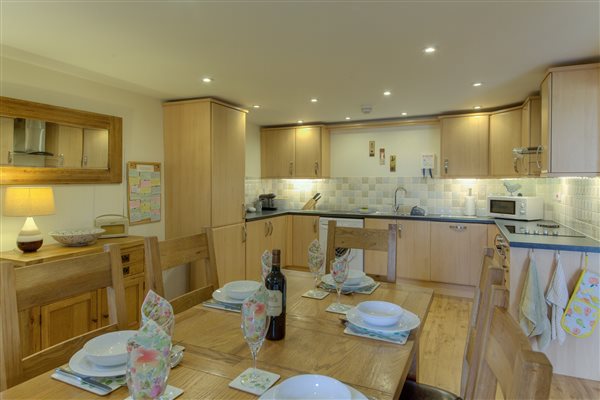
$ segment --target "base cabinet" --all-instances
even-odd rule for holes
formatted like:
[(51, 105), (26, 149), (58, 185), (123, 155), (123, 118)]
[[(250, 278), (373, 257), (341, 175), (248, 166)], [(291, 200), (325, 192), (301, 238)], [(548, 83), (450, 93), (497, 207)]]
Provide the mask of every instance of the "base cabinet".
[(430, 252), (430, 235), (431, 223), (427, 221), (419, 221), (399, 220), (397, 226), (398, 230), (397, 237), (396, 274), (397, 278), (402, 278), (429, 281), (431, 278), (430, 265), (431, 261)]
[(246, 259), (245, 261), (246, 279), (251, 280), (261, 280), (261, 257), (265, 250), (281, 249), (281, 265), (286, 267), (287, 263), (286, 239), (287, 233), (287, 221), (286, 216), (276, 217), (263, 219), (246, 223)]
[(296, 267), (300, 267), (308, 270), (308, 248), (314, 239), (319, 240), (319, 216), (305, 216), (293, 215), (291, 219), (292, 229), (292, 251), (290, 264)]

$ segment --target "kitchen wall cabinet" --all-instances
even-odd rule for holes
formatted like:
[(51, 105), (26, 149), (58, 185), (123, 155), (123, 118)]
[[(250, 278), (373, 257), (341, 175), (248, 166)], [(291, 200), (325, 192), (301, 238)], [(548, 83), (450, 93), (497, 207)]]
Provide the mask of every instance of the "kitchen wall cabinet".
[(329, 130), (324, 126), (304, 126), (292, 128), (262, 128), (261, 133), (261, 174), (263, 178), (324, 178), (330, 175), (330, 143)]
[(432, 281), (474, 286), (478, 284), (484, 252), (487, 242), (487, 226), (482, 224), (472, 224), (437, 222), (431, 222), (431, 261), (430, 268)]
[(221, 286), (226, 283), (237, 280), (242, 280), (246, 279), (245, 257), (246, 251), (246, 229), (245, 224), (239, 224), (229, 225), (212, 229), (215, 257), (219, 282)]
[[(541, 103), (539, 95), (528, 98), (524, 103), (522, 108), (521, 127), (521, 147), (527, 147), (531, 148), (540, 146)], [(517, 162), (517, 167), (519, 171), (519, 175), (528, 176), (539, 176), (541, 169), (541, 148), (540, 153), (532, 154), (524, 156), (524, 158)]]
[(95, 129), (83, 128), (83, 153), (81, 163), (82, 168), (97, 169), (106, 169), (109, 165), (108, 155), (109, 153), (108, 149), (109, 139), (108, 140), (109, 132), (105, 129)]
[(550, 69), (541, 86), (541, 116), (542, 174), (551, 175), (598, 175), (600, 171), (600, 124), (599, 120), (600, 98), (600, 63)]
[(428, 281), (431, 279), (430, 268), (430, 239), (431, 222), (425, 221), (397, 220), (397, 227), (398, 228), (397, 239), (396, 274), (397, 278), (402, 278)]
[[(105, 289), (93, 291), (39, 307), (20, 311), (20, 331), (23, 355), (28, 355), (72, 337), (97, 328), (108, 323)], [(104, 244), (115, 243), (120, 244), (128, 315), (128, 324), (131, 329), (137, 329), (139, 325), (141, 304), (144, 297), (144, 260), (143, 237), (130, 236), (123, 238), (100, 239), (93, 245), (82, 247), (67, 247), (57, 244), (46, 245), (34, 253), (20, 253), (13, 251), (7, 251), (0, 253), (0, 259), (10, 261), (17, 267), (25, 266), (88, 254), (102, 252)]]
[(281, 249), (281, 263), (282, 267), (287, 265), (287, 246), (286, 242), (287, 232), (287, 216), (279, 216), (246, 223), (246, 261), (245, 265), (246, 273), (246, 279), (253, 280), (261, 280), (261, 257), (265, 250)]
[[(46, 150), (62, 161), (56, 166), (68, 168), (82, 168), (83, 143), (83, 129), (79, 127), (74, 127), (50, 123), (46, 123)], [(108, 161), (108, 151), (107, 146), (100, 146), (105, 148), (98, 151), (104, 151), (105, 161), (105, 165)], [(105, 137), (106, 143), (108, 142), (107, 137)]]
[(308, 270), (308, 249), (313, 240), (319, 239), (319, 216), (307, 216), (293, 215), (291, 219), (292, 229), (292, 249), (291, 258), (288, 264)]
[(488, 176), (489, 130), (489, 116), (486, 114), (476, 114), (478, 115), (456, 116), (440, 117), (441, 131), (441, 177), (467, 177), (471, 178)]
[(490, 175), (494, 177), (511, 177), (520, 175), (518, 171), (518, 165), (513, 156), (513, 149), (522, 146), (522, 110), (521, 107), (490, 114), (489, 141)]

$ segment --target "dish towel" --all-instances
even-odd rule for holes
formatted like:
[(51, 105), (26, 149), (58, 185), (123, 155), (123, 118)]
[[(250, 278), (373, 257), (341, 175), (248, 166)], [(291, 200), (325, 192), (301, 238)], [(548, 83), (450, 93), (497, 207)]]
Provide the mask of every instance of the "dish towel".
[(519, 308), (519, 322), (522, 329), (528, 337), (536, 337), (538, 348), (543, 351), (549, 345), (551, 337), (551, 327), (547, 315), (547, 310), (544, 295), (539, 283), (536, 264), (532, 255), (530, 255), (530, 262), (526, 277)]
[(585, 258), (585, 265), (563, 316), (561, 323), (566, 332), (576, 337), (583, 338), (590, 336), (594, 330), (600, 317), (600, 275), (587, 270), (588, 260), (588, 256), (586, 253)]
[(546, 293), (546, 303), (552, 307), (551, 318), (551, 340), (557, 340), (562, 345), (566, 338), (566, 333), (560, 323), (562, 317), (569, 300), (569, 293), (560, 257), (560, 254), (557, 254), (557, 260), (555, 269), (551, 281), (550, 285)]

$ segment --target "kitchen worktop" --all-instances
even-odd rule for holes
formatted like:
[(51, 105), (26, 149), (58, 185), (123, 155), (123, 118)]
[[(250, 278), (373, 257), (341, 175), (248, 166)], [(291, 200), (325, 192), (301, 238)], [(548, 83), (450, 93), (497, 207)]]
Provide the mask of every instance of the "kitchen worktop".
[(496, 219), (490, 217), (431, 214), (423, 216), (415, 216), (390, 212), (379, 212), (365, 213), (349, 210), (300, 210), (281, 209), (277, 210), (247, 213), (245, 220), (249, 222), (282, 215), (309, 215), (338, 218), (373, 218), (407, 220), (417, 220), (439, 222), (474, 223), (483, 224), (496, 224), (502, 234), (507, 240), (511, 247), (532, 248), (543, 249), (600, 253), (600, 242), (587, 237), (561, 237), (512, 234), (508, 230), (505, 225), (515, 221)]

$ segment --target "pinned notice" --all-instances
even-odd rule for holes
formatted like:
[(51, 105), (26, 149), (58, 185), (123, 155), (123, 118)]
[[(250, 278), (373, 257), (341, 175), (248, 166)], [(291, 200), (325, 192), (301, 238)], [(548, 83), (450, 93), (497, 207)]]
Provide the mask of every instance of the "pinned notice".
[(161, 213), (161, 168), (160, 163), (146, 162), (127, 162), (128, 192), (128, 212), (130, 225), (142, 224), (160, 221)]

